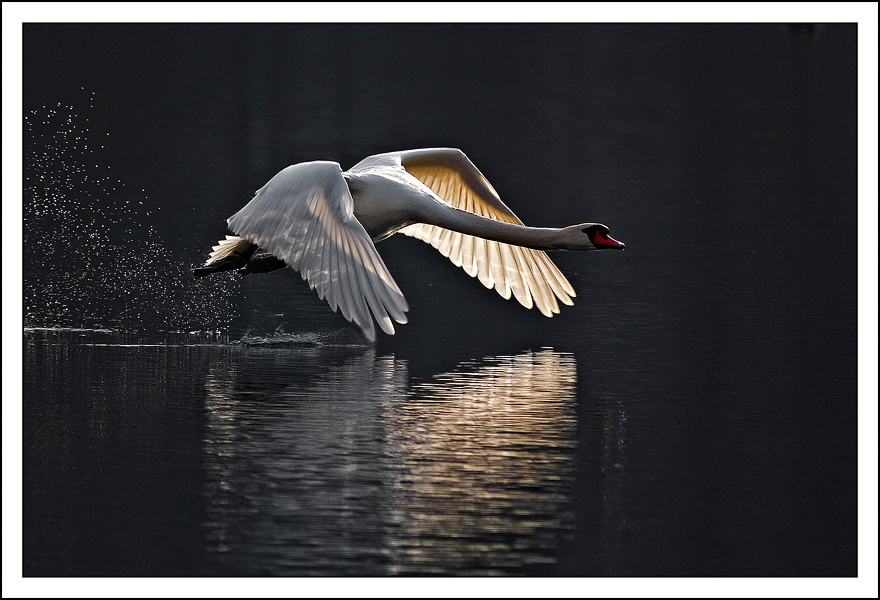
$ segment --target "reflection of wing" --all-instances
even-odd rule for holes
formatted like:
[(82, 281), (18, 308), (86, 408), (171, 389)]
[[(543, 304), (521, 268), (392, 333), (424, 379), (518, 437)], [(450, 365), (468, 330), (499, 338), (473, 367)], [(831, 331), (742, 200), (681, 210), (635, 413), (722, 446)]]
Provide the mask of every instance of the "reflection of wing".
[[(318, 344), (312, 347), (251, 346), (248, 352), (225, 354), (212, 349), (205, 379), (204, 474), (204, 528), (210, 541), (229, 559), (226, 575), (334, 576), (342, 573), (361, 576), (387, 576), (389, 517), (395, 489), (385, 483), (394, 457), (387, 455), (382, 416), (383, 404), (406, 405), (409, 380), (406, 361), (387, 355), (377, 357), (375, 349)], [(225, 356), (230, 360), (212, 360), (216, 356)]]
[(330, 162), (312, 162), (290, 166), (280, 172), (258, 191), (252, 201), (227, 220), (231, 230), (279, 258), (299, 272), (321, 298), (325, 298), (334, 311), (339, 308), (347, 319), (356, 323), (371, 341), (376, 338), (370, 311), (385, 333), (394, 334), (392, 319), (405, 324), (406, 300), (391, 276), (366, 231), (353, 215), (353, 200), (338, 164)]
[[(570, 299), (576, 295), (571, 285), (545, 252), (483, 239), (424, 224), (415, 224), (400, 231), (429, 243), (472, 276), (476, 276), (488, 288), (495, 288), (502, 297), (509, 299), (512, 293), (523, 306), (531, 308), (533, 304), (547, 317), (560, 312), (555, 297), (568, 306), (574, 303)], [(522, 221), (501, 201), (497, 193), (488, 181), (461, 151), (456, 149), (424, 149), (398, 153), (403, 167), (412, 175), (421, 181), (443, 200), (453, 206), (495, 220), (522, 225)]]
[[(473, 363), (410, 386), (405, 403), (387, 401), (384, 418), (386, 452), (396, 460), (391, 486), (397, 496), (391, 516), (394, 520), (391, 564), (395, 575), (425, 573), (437, 568), (444, 574), (476, 576), (520, 573), (525, 566), (554, 561), (565, 531), (574, 527), (572, 504), (577, 427), (577, 365), (574, 356), (547, 350), (536, 353), (484, 358), (479, 368)], [(502, 539), (513, 540), (517, 543), (486, 543)]]

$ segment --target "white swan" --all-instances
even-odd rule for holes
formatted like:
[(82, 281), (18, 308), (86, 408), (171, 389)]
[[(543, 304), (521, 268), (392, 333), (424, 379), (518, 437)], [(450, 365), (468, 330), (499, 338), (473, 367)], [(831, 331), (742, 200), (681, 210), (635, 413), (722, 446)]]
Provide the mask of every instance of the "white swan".
[(292, 165), (281, 171), (256, 193), (252, 201), (226, 221), (236, 235), (220, 241), (203, 267), (193, 271), (196, 277), (236, 268), (243, 273), (265, 272), (290, 265), (330, 306), (358, 325), (370, 341), (376, 340), (372, 316), (386, 334), (394, 334), (392, 320), (406, 324), (407, 303), (373, 244), (399, 232), (428, 242), (470, 275), (508, 300), (512, 293), (526, 309), (534, 306), (547, 317), (560, 312), (556, 299), (570, 306), (576, 291), (543, 251), (623, 249), (624, 244), (609, 237), (607, 226), (590, 222), (558, 229), (526, 227), (501, 200), (496, 191), (462, 151), (449, 147), (385, 153), (368, 157), (344, 173), (336, 162), (316, 161)]

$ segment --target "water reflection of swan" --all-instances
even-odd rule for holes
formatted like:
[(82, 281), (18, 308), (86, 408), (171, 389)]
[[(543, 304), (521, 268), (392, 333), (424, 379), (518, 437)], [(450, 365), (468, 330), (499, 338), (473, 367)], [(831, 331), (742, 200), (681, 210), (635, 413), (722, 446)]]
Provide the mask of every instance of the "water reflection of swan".
[(405, 400), (387, 402), (384, 415), (390, 452), (397, 458), (395, 487), (398, 491), (391, 516), (395, 525), (393, 573), (446, 573), (477, 575), (512, 573), (524, 574), (537, 565), (554, 562), (563, 536), (574, 526), (570, 504), (573, 486), (577, 420), (575, 410), (576, 363), (573, 356), (546, 351), (487, 359), (475, 370), (466, 368), (435, 377), (432, 382), (415, 385)]
[[(576, 433), (574, 357), (549, 351), (486, 359), (409, 387), (406, 362), (369, 351), (353, 356), (328, 357), (317, 349), (275, 356), (275, 351), (238, 353), (208, 374), (205, 452), (207, 523), (211, 548), (228, 574), (370, 575), (396, 573), (520, 573), (531, 565), (555, 561), (562, 535), (572, 527), (571, 494)], [(275, 367), (294, 363), (293, 358), (313, 375), (295, 375)]]
[(556, 299), (571, 306), (575, 291), (544, 250), (583, 250), (624, 249), (624, 244), (608, 237), (608, 226), (589, 222), (559, 229), (528, 227), (505, 205), (489, 182), (459, 149), (439, 148), (386, 153), (368, 157), (344, 173), (336, 162), (314, 161), (287, 167), (270, 180), (245, 207), (228, 219), (229, 228), (238, 235), (222, 239), (203, 268), (193, 270), (196, 277), (238, 268), (243, 273), (266, 272), (289, 265), (301, 274), (335, 312), (339, 308), (346, 319), (355, 322), (372, 342), (375, 338), (374, 319), (387, 334), (394, 334), (392, 320), (405, 324), (408, 304), (373, 244), (398, 232), (427, 241), (457, 265), (508, 300), (512, 294), (526, 309), (535, 306), (548, 317), (560, 311)]
[(365, 575), (384, 574), (388, 490), (384, 483), (384, 431), (381, 418), (382, 399), (405, 396), (407, 365), (391, 356), (376, 357), (372, 349), (358, 351), (315, 348), (280, 349), (266, 348), (234, 353), (230, 363), (219, 364), (207, 375), (206, 386), (207, 415), (205, 449), (207, 520), (205, 524), (211, 552), (223, 566), (223, 574), (250, 575), (302, 574), (307, 575), (357, 573)]

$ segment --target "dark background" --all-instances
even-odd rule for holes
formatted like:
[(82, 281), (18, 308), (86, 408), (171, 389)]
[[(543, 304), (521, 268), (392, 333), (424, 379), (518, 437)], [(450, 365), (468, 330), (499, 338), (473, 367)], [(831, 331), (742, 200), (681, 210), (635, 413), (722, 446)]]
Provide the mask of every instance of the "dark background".
[[(233, 340), (282, 332), (352, 330), (291, 272), (199, 285), (185, 276), (224, 232), (225, 220), (283, 166), (307, 160), (336, 160), (345, 168), (372, 153), (429, 146), (461, 147), (526, 224), (560, 226), (587, 221), (604, 222), (627, 247), (625, 253), (553, 254), (579, 294), (574, 306), (550, 321), (482, 288), (427, 245), (399, 235), (377, 246), (410, 303), (410, 323), (377, 342), (376, 352), (405, 360), (412, 381), (425, 380), (466, 361), (552, 347), (577, 359), (577, 476), (572, 498), (576, 530), (545, 575), (856, 575), (856, 158), (856, 25), (825, 25), (45, 25), (24, 25), (25, 188), (25, 326), (97, 326), (140, 332), (210, 328)], [(144, 543), (153, 570), (139, 571), (116, 546), (95, 546), (96, 572), (65, 560), (76, 545), (83, 512), (57, 513), (61, 497), (85, 489), (36, 485), (72, 471), (52, 461), (55, 415), (41, 403), (78, 385), (75, 377), (48, 385), (49, 359), (37, 349), (25, 375), (24, 482), (25, 574), (214, 573), (193, 539)], [(77, 176), (66, 191), (72, 222), (89, 226), (90, 211), (104, 215), (113, 252), (71, 248), (57, 214), (36, 216), (63, 165), (81, 164), (84, 176), (100, 168), (126, 187), (114, 190)], [(120, 271), (145, 240), (154, 240), (161, 271), (140, 264)], [(188, 464), (185, 475), (153, 474), (156, 485), (183, 490), (198, 466)], [(97, 263), (82, 277), (66, 284), (58, 269), (77, 272), (84, 251)], [(57, 132), (76, 126), (90, 145), (89, 156)], [(612, 451), (597, 441), (623, 425), (626, 443)], [(198, 447), (199, 421), (174, 434)], [(42, 118), (53, 108), (75, 116), (73, 125)], [(157, 448), (165, 461), (185, 461), (186, 451)], [(225, 299), (215, 308), (198, 304), (222, 288)], [(139, 301), (122, 298), (118, 290), (137, 288)], [(625, 446), (625, 466), (607, 467)], [(186, 407), (200, 411), (197, 385)], [(143, 495), (114, 486), (114, 498)], [(613, 514), (613, 535), (597, 514)], [(63, 148), (40, 161), (38, 148)], [(199, 522), (198, 501), (184, 509)], [(169, 569), (161, 556), (184, 556)], [(107, 288), (94, 299), (83, 290)], [(194, 374), (204, 367), (181, 360)], [(172, 516), (182, 505), (161, 505)], [(118, 465), (140, 464), (130, 456)]]

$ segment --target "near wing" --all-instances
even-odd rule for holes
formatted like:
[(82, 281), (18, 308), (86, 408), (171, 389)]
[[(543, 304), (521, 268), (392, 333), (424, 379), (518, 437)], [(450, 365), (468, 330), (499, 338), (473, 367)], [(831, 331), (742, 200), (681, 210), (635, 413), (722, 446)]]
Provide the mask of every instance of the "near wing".
[(339, 165), (335, 163), (321, 161), (290, 166), (280, 172), (258, 191), (250, 203), (228, 219), (229, 228), (235, 233), (271, 253), (299, 272), (320, 297), (326, 300), (334, 311), (339, 308), (345, 318), (357, 324), (371, 341), (375, 340), (375, 330), (370, 311), (385, 333), (394, 334), (392, 318), (399, 323), (406, 323), (407, 302), (376, 250), (370, 236), (353, 215), (353, 201)]
[[(523, 306), (530, 308), (535, 304), (541, 313), (549, 317), (560, 312), (556, 299), (569, 306), (576, 295), (571, 285), (545, 252), (487, 240), (425, 224), (416, 224), (404, 228), (400, 232), (431, 244), (456, 265), (461, 267), (472, 277), (476, 276), (489, 289), (494, 287), (503, 298), (509, 299), (512, 293)], [(396, 153), (406, 171), (421, 181), (443, 200), (454, 207), (496, 220), (518, 224), (523, 223), (501, 200), (489, 182), (459, 149), (439, 148), (407, 151)]]

